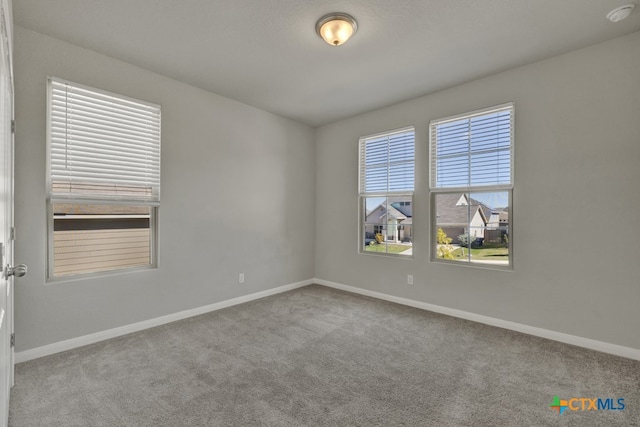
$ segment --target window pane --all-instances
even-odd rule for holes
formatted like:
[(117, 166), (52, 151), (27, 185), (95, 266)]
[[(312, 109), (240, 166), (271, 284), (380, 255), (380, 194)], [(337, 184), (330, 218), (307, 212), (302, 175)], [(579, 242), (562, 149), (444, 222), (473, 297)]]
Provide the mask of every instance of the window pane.
[(501, 265), (509, 265), (509, 192), (475, 192), (473, 193), (443, 193), (435, 195), (435, 238), (436, 258), (475, 263)]
[(476, 218), (471, 224), (471, 231), (473, 238), (470, 251), (471, 255), (470, 261), (476, 263), (509, 266), (509, 217), (510, 207), (509, 192), (475, 192), (470, 194), (470, 198), (473, 204), (478, 206), (483, 214), (483, 218)]
[(144, 206), (92, 205), (88, 204), (53, 204), (53, 275), (58, 276), (91, 273), (151, 264), (151, 216), (153, 207)]
[(511, 111), (507, 110), (474, 117), (470, 119), (470, 143), (472, 151), (477, 151), (490, 149), (509, 148), (511, 143), (510, 139), (511, 133)]
[(365, 178), (365, 187), (367, 192), (386, 192), (388, 187), (388, 170), (386, 166), (380, 167), (379, 166), (366, 168), (364, 172)]
[(511, 179), (510, 172), (510, 156), (511, 154), (509, 149), (503, 150), (484, 152), (471, 155), (470, 170), (471, 175), (470, 180), (472, 186), (485, 185), (490, 185), (509, 184)]
[(444, 193), (435, 195), (435, 231), (436, 258), (441, 259), (459, 260), (468, 261), (469, 253), (464, 247), (464, 235), (468, 231), (469, 223), (469, 205), (467, 193)]
[(413, 228), (412, 223), (412, 196), (394, 196), (390, 197), (370, 197), (364, 198), (363, 239), (363, 251), (372, 252), (405, 255), (412, 255)]
[(438, 157), (459, 154), (466, 154), (469, 150), (469, 124), (467, 119), (462, 119), (453, 122), (449, 122), (437, 125), (437, 139), (436, 144)]
[(415, 156), (414, 139), (414, 130), (393, 135), (389, 139), (389, 158), (390, 162), (395, 162), (406, 161), (413, 162)]
[(382, 165), (386, 166), (388, 162), (388, 142), (386, 137), (378, 137), (380, 138), (369, 139), (365, 141), (365, 154), (366, 166), (369, 167), (378, 165)]
[(452, 157), (446, 157), (437, 159), (436, 164), (436, 177), (438, 187), (464, 187), (468, 186), (470, 180), (469, 159), (469, 155), (457, 155)]
[(414, 189), (414, 163), (412, 162), (407, 163), (393, 164), (389, 166), (389, 191), (410, 191)]

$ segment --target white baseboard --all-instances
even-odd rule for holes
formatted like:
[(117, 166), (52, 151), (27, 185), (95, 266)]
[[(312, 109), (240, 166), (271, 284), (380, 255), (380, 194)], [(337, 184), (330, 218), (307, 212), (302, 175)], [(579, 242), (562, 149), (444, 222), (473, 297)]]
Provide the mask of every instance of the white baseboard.
[(87, 335), (15, 353), (15, 363), (20, 363), (102, 341), (132, 333), (206, 313), (273, 295), (309, 285), (315, 282), (313, 279), (306, 280), (251, 294), (207, 305), (135, 323)]
[(317, 284), (383, 300), (468, 320), (519, 332), (564, 343), (640, 361), (640, 349), (631, 348), (563, 333), (536, 327), (477, 314), (395, 296), (338, 283), (316, 278), (312, 281)]

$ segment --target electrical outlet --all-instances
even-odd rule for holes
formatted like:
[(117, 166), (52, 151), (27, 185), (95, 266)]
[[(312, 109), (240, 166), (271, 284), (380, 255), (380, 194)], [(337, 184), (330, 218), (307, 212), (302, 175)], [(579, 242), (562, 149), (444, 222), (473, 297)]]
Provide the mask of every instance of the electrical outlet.
[(413, 285), (414, 283), (414, 279), (413, 275), (408, 275), (407, 278), (407, 284), (409, 285)]
[(241, 284), (245, 282), (245, 274), (243, 273), (239, 273), (239, 276), (238, 283), (242, 283)]

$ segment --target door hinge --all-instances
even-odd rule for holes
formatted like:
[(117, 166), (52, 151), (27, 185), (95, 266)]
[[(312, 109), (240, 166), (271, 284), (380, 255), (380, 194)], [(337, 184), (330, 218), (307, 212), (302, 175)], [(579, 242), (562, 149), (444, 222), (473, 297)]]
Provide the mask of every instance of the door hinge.
[(15, 347), (15, 333), (12, 333), (10, 337), (10, 347)]
[(10, 240), (15, 240), (15, 227), (11, 227), (10, 232)]
[(15, 134), (15, 120), (12, 120), (11, 123), (11, 133), (14, 134)]

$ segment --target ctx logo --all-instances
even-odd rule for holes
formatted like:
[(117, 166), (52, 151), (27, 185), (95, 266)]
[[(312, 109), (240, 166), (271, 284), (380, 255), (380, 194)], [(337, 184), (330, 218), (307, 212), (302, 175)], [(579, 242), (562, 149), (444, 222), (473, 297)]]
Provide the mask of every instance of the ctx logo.
[(625, 406), (624, 402), (624, 398), (620, 398), (616, 399), (612, 398), (573, 398), (565, 400), (561, 399), (557, 396), (554, 396), (553, 401), (549, 406), (560, 414), (564, 413), (566, 410), (577, 411), (587, 411), (610, 410), (624, 410)]

